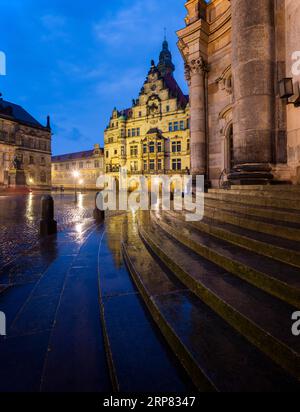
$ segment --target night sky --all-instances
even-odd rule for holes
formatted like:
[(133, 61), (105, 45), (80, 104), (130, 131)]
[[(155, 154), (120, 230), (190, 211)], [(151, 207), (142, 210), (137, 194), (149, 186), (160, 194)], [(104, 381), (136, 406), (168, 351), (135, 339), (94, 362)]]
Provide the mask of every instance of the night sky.
[(166, 26), (168, 39), (176, 69), (175, 76), (186, 94), (187, 88), (184, 78), (183, 61), (177, 48), (175, 31), (184, 27), (185, 8), (184, 1), (178, 0), (75, 0), (0, 0), (1, 19), (0, 30), (0, 51), (6, 52), (7, 64), (7, 76), (0, 76), (0, 89), (4, 99), (21, 105), (42, 123), (46, 124), (46, 115), (51, 115), (53, 131), (53, 155), (90, 149), (95, 142), (103, 143), (103, 133), (113, 108), (123, 109), (131, 106), (132, 99), (137, 97), (150, 66), (151, 58), (157, 62)]

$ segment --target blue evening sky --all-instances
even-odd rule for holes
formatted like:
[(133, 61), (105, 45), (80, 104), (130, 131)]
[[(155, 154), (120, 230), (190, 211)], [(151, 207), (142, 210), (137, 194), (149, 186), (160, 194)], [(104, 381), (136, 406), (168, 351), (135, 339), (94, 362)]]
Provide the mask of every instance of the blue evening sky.
[(3, 94), (4, 99), (20, 104), (45, 125), (47, 115), (51, 115), (53, 131), (53, 154), (58, 154), (89, 149), (97, 142), (103, 144), (103, 131), (108, 123), (111, 112), (115, 105), (119, 109), (130, 107), (132, 98), (137, 98), (150, 66), (151, 58), (157, 61), (163, 39), (164, 27), (167, 27), (167, 35), (176, 68), (175, 76), (183, 90), (187, 93), (187, 88), (184, 78), (183, 61), (177, 48), (175, 31), (184, 27), (185, 8), (183, 0), (87, 0), (83, 1), (65, 0), (0, 0), (1, 19), (0, 30), (0, 51), (5, 51), (7, 58), (7, 76), (0, 76), (0, 90)]

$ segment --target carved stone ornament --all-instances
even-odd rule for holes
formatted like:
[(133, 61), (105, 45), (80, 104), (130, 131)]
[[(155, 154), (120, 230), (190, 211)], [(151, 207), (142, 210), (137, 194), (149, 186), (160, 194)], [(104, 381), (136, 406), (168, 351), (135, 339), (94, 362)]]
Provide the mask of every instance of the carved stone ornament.
[(198, 59), (192, 59), (188, 66), (188, 64), (186, 64), (186, 74), (189, 70), (189, 76), (193, 75), (194, 74), (199, 74), (203, 72), (208, 72), (209, 70), (209, 66), (207, 62), (201, 57)]

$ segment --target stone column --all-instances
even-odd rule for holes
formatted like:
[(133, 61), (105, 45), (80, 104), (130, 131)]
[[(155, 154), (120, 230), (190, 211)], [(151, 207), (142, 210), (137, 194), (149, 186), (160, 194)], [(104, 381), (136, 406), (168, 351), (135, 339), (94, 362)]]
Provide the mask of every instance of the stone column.
[(272, 177), (270, 164), (273, 160), (272, 152), (273, 136), (275, 125), (275, 100), (274, 83), (275, 63), (274, 10), (274, 0), (231, 0), (232, 10), (232, 67), (234, 86), (234, 102), (233, 113), (234, 135), (234, 157), (235, 167), (229, 176), (230, 182), (240, 184), (267, 183)]
[(190, 123), (191, 137), (190, 141), (191, 147), (191, 172), (193, 176), (198, 175), (202, 175), (206, 173), (206, 130), (205, 107), (205, 91), (204, 87), (205, 81), (205, 71), (207, 67), (202, 58), (196, 60), (192, 60), (189, 64), (186, 64), (186, 77), (189, 84), (190, 96)]

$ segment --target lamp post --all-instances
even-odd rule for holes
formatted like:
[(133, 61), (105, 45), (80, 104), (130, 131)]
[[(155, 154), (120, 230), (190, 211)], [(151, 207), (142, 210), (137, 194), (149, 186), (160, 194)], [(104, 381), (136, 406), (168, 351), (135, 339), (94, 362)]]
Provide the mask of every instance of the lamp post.
[(82, 178), (79, 182), (79, 184), (81, 188), (81, 192), (82, 194), (84, 181)]
[(77, 203), (77, 180), (80, 176), (80, 173), (78, 171), (74, 171), (73, 174), (74, 179), (74, 183), (75, 199), (75, 203)]

